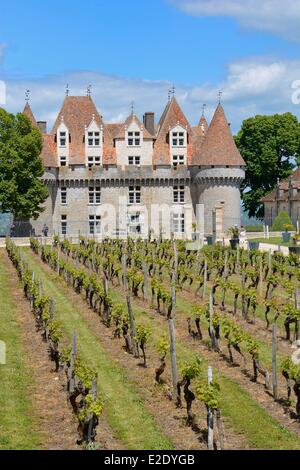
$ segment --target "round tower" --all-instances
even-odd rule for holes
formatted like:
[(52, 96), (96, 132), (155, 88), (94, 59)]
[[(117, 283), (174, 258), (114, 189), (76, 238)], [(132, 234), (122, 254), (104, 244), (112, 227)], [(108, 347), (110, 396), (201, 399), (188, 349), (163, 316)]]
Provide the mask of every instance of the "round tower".
[(222, 232), (225, 234), (229, 227), (236, 225), (241, 226), (241, 204), (240, 187), (242, 182), (245, 177), (245, 163), (241, 156), (239, 151), (236, 146), (222, 106), (220, 104), (217, 108), (212, 121), (199, 152), (198, 162), (198, 167), (193, 170), (194, 195), (196, 204), (204, 205), (204, 224), (200, 224), (204, 227), (204, 234), (210, 234), (216, 231), (214, 213), (217, 210), (222, 220)]

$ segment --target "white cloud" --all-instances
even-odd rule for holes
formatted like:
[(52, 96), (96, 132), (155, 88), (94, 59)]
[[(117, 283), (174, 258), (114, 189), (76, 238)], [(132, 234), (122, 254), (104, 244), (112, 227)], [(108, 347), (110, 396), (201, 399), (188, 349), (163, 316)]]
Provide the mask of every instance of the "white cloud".
[(209, 16), (229, 16), (238, 20), (244, 27), (271, 32), (293, 41), (300, 42), (300, 31), (299, 27), (300, 19), (300, 0), (200, 0), (167, 0), (174, 4), (187, 13), (192, 15)]
[[(219, 90), (223, 91), (223, 103), (234, 132), (238, 130), (243, 119), (258, 114), (282, 113), (288, 111), (292, 112), (300, 118), (300, 107), (292, 103), (292, 96), (295, 91), (292, 87), (292, 83), (296, 80), (300, 80), (300, 60), (281, 61), (255, 59), (229, 64), (227, 72), (227, 76), (224, 81), (214, 86), (208, 83), (201, 83), (195, 86), (178, 85), (176, 93), (177, 98), (192, 125), (197, 123), (201, 114), (202, 104), (207, 103), (207, 115), (210, 120), (217, 103)], [(7, 110), (17, 112), (23, 109), (25, 90), (29, 88), (31, 92), (31, 105), (37, 120), (47, 120), (49, 130), (57, 115), (64, 98), (66, 84), (70, 83), (71, 95), (84, 95), (88, 84), (93, 84), (92, 95), (99, 110), (104, 117), (105, 122), (123, 122), (129, 113), (131, 100), (135, 101), (135, 111), (142, 118), (144, 111), (154, 111), (158, 120), (167, 101), (167, 96), (171, 83), (163, 81), (154, 81), (135, 79), (129, 79), (97, 73), (87, 72), (74, 72), (63, 75), (46, 77), (38, 80), (25, 81), (19, 80), (7, 80)]]

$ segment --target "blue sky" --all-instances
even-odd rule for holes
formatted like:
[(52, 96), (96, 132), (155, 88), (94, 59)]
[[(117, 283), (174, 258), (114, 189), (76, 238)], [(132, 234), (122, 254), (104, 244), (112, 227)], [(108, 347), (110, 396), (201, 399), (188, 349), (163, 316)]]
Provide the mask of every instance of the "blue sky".
[(222, 88), (224, 104), (234, 129), (238, 129), (243, 119), (252, 114), (291, 111), (300, 116), (299, 109), (291, 100), (291, 83), (300, 78), (299, 44), (300, 0), (288, 0), (281, 2), (274, 0), (175, 0), (87, 0), (83, 1), (33, 0), (28, 1), (12, 0), (1, 6), (0, 51), (0, 78), (7, 83), (7, 108), (13, 111), (21, 109), (24, 103), (24, 91), (30, 87), (32, 106), (39, 118), (52, 122), (64, 95), (65, 84), (69, 82), (72, 94), (82, 94), (89, 83), (93, 84), (93, 96), (107, 121), (123, 120), (129, 112), (130, 101), (135, 100), (137, 113), (152, 109), (160, 114), (167, 98), (168, 89), (173, 82), (177, 89), (177, 97), (191, 122), (198, 120), (203, 101), (207, 104), (210, 118), (216, 104), (218, 91)]

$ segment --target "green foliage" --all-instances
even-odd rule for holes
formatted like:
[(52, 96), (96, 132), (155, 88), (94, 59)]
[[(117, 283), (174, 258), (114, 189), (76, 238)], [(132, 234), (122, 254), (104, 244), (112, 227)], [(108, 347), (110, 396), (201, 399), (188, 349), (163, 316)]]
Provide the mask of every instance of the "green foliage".
[(214, 409), (219, 409), (220, 407), (220, 388), (219, 384), (215, 381), (213, 381), (209, 384), (198, 383), (195, 389), (197, 398), (204, 403), (208, 407)]
[(84, 407), (80, 412), (78, 416), (79, 421), (82, 422), (86, 421), (91, 415), (93, 415), (98, 418), (99, 418), (103, 411), (103, 405), (102, 400), (98, 397), (95, 401), (93, 396), (90, 392), (85, 398), (84, 403)]
[(93, 379), (97, 376), (96, 372), (91, 368), (85, 365), (81, 359), (77, 356), (75, 361), (74, 370), (76, 376), (80, 381), (85, 388), (89, 390), (92, 388)]
[(180, 364), (179, 369), (182, 376), (183, 377), (190, 378), (188, 379), (192, 380), (200, 376), (202, 372), (202, 359), (198, 356), (196, 354), (192, 360), (188, 362), (184, 362)]
[(149, 340), (151, 336), (151, 332), (150, 328), (145, 327), (141, 325), (139, 325), (136, 327), (135, 336), (135, 340), (139, 345), (144, 346)]
[(285, 211), (281, 211), (275, 219), (271, 229), (273, 231), (282, 231), (286, 230), (286, 227), (284, 226), (288, 226), (291, 227), (287, 230), (294, 230), (294, 228), (291, 220), (289, 214)]
[(44, 168), (40, 157), (42, 149), (42, 136), (38, 129), (33, 127), (29, 119), (21, 113), (15, 116), (6, 112), (4, 109), (0, 109), (0, 196), (1, 212), (13, 212), (15, 219), (27, 219), (31, 217), (37, 218), (39, 213), (43, 211), (42, 205), (48, 196), (48, 192), (44, 184), (40, 179), (44, 172)]
[(284, 359), (281, 364), (281, 369), (284, 374), (285, 375), (286, 375), (291, 379), (296, 381), (300, 380), (300, 365), (297, 365), (293, 363), (291, 358), (289, 357), (288, 357)]
[(54, 343), (58, 344), (63, 335), (62, 331), (62, 327), (61, 322), (57, 321), (51, 321), (48, 326), (49, 330), (49, 337), (52, 341)]
[(156, 347), (157, 350), (160, 355), (167, 355), (170, 349), (170, 343), (166, 335), (163, 335), (158, 341)]
[(283, 179), (288, 177), (292, 172), (294, 165), (294, 158), (299, 162), (300, 146), (300, 126), (296, 117), (290, 113), (286, 113), (282, 115), (278, 114), (270, 116), (258, 116), (248, 119), (243, 122), (241, 130), (235, 138), (235, 141), (246, 163), (246, 178), (243, 183), (242, 190), (248, 189), (242, 195), (244, 206), (250, 217), (254, 216), (262, 220), (264, 213), (264, 209), (261, 199), (275, 187), (278, 179)]

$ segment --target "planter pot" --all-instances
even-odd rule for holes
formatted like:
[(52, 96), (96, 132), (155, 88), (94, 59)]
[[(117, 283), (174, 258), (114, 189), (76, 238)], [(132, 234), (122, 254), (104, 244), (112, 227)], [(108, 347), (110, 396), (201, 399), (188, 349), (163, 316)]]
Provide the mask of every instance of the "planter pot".
[(282, 235), (283, 242), (287, 243), (290, 242), (291, 237), (291, 233), (287, 232), (283, 232)]
[(254, 242), (248, 241), (248, 245), (250, 250), (258, 250), (259, 248), (259, 242)]
[(235, 239), (230, 239), (230, 244), (232, 249), (236, 249), (239, 244), (239, 238)]
[(296, 254), (300, 256), (300, 246), (291, 246), (293, 247), (289, 247), (289, 253), (291, 253)]

